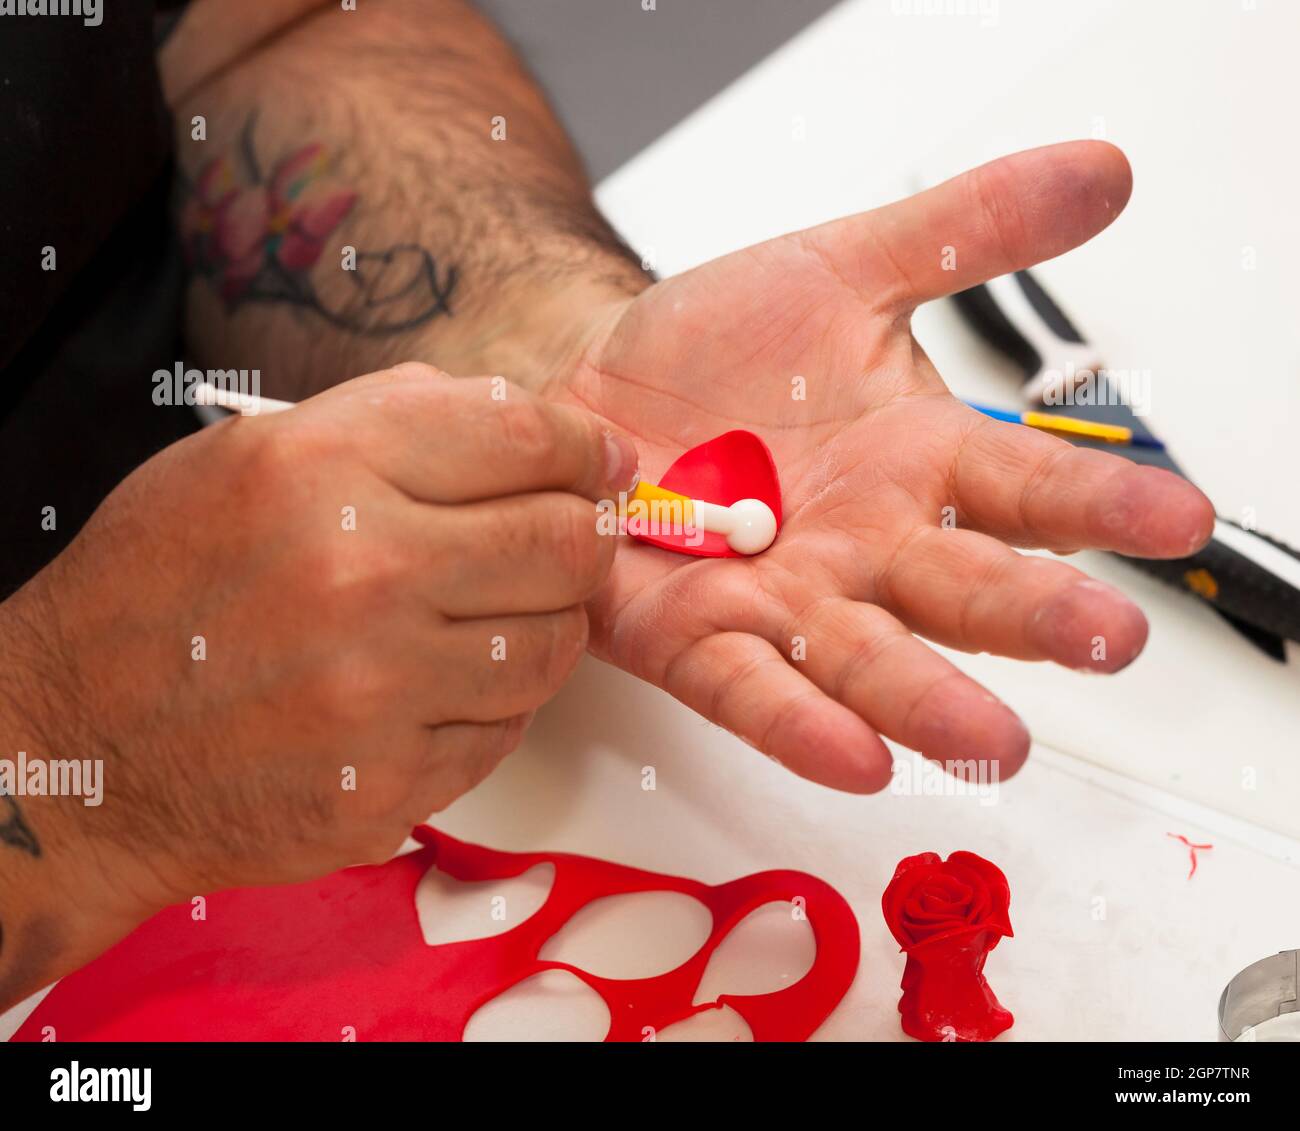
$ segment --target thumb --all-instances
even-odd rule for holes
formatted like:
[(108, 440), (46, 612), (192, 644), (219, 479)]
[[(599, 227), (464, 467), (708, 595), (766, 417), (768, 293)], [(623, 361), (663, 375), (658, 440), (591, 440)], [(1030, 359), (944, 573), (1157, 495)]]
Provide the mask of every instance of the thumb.
[(1024, 151), (991, 162), (907, 199), (800, 233), (800, 239), (812, 244), (838, 274), (878, 308), (906, 309), (1050, 259), (1087, 241), (1108, 226), (1120, 213), (1131, 195), (1131, 169), (1121, 150), (1101, 141), (1074, 141)]

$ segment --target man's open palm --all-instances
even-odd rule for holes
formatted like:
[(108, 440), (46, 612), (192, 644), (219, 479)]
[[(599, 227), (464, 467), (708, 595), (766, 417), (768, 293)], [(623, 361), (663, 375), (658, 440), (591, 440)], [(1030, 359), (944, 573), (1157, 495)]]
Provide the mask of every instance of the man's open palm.
[(910, 333), (910, 314), (917, 305), (1063, 253), (1107, 227), (1128, 201), (1131, 174), (1122, 153), (1105, 143), (1079, 141), (1013, 155), (896, 204), (746, 249), (652, 287), (619, 312), (556, 394), (589, 407), (637, 439), (643, 471), (655, 477), (685, 450), (732, 428), (751, 429), (771, 446), (782, 485), (784, 524), (774, 548), (753, 559), (692, 559), (635, 543), (621, 550), (608, 584), (590, 609), (594, 652), (655, 684), (804, 776), (844, 789), (869, 792), (888, 783), (891, 760), (882, 735), (938, 759), (996, 759), (1004, 777), (1020, 767), (1029, 737), (1014, 713), (912, 634), (960, 648), (1107, 672), (1124, 667), (1144, 646), (1146, 621), (1131, 602), (1061, 561), (1017, 554), (1009, 545), (1066, 550), (1097, 548), (1150, 557), (1184, 557), (1210, 537), (1214, 512), (1203, 495), (1177, 476), (981, 416), (955, 399)]

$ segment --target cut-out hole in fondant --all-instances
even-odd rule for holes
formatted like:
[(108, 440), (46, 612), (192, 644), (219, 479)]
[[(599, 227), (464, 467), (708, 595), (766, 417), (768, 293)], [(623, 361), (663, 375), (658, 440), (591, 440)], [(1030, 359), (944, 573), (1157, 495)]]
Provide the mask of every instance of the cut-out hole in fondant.
[(460, 881), (432, 867), (427, 870), (417, 886), (415, 900), (421, 930), (426, 943), (435, 945), (494, 937), (518, 926), (537, 912), (546, 901), (554, 882), (555, 869), (553, 864), (544, 861), (516, 877), (476, 882)]
[(656, 1042), (682, 1043), (693, 1042), (753, 1042), (753, 1034), (743, 1017), (730, 1007), (723, 1006), (716, 1009), (705, 1010), (661, 1030), (656, 1036)]
[(607, 896), (588, 903), (545, 943), (539, 955), (543, 960), (562, 962), (602, 978), (629, 979), (651, 977), (674, 969), (692, 957), (708, 939), (712, 929), (712, 917), (708, 909), (697, 900), (680, 892), (652, 891)]
[(463, 1039), (468, 1042), (527, 1041), (602, 1041), (609, 1031), (610, 1021), (609, 1009), (598, 993), (568, 971), (547, 970), (531, 976), (482, 1005), (471, 1017), (465, 1028)]
[(795, 906), (788, 901), (766, 903), (753, 910), (729, 932), (712, 954), (696, 994), (694, 1004), (716, 1001), (722, 994), (755, 995), (776, 992), (794, 984), (810, 970), (816, 958), (816, 942), (807, 917), (795, 915)]

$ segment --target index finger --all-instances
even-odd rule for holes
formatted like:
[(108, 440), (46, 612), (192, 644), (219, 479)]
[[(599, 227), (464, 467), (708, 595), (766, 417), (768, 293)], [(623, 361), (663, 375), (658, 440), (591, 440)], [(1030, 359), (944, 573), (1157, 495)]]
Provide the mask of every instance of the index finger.
[(439, 503), (470, 502), (529, 492), (561, 490), (599, 501), (633, 486), (638, 456), (630, 439), (584, 409), (550, 402), (500, 378), (453, 378), (427, 366), (411, 364), (342, 384), (316, 400), (349, 412), (349, 432), (365, 441), (372, 466), (398, 487), (420, 501)]
[(1080, 447), (1021, 425), (976, 419), (962, 444), (951, 476), (963, 524), (1011, 543), (1057, 550), (1104, 549), (1136, 557), (1174, 559), (1189, 556), (1207, 542), (1213, 531), (1214, 509), (1208, 499), (1190, 482), (1167, 470), (1138, 464), (1117, 455)]

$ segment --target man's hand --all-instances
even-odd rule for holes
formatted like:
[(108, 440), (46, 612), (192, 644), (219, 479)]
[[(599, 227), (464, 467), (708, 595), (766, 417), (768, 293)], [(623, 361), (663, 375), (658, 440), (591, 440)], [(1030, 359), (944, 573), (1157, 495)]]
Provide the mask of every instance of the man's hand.
[[(1147, 626), (1132, 603), (1060, 562), (1016, 555), (1008, 545), (1116, 549), (1134, 555), (1179, 557), (1207, 539), (1212, 517), (1208, 501), (1182, 479), (981, 417), (953, 399), (909, 332), (915, 305), (1059, 254), (1087, 240), (1117, 216), (1130, 192), (1128, 163), (1111, 145), (1078, 142), (1009, 157), (910, 200), (747, 249), (652, 287), (595, 211), (571, 148), (508, 47), (460, 0), (377, 0), (355, 13), (321, 10), (247, 53), (223, 0), (193, 4), (162, 61), (180, 123), (206, 113), (212, 130), (202, 143), (183, 131), (177, 145), (200, 216), (208, 275), (191, 286), (191, 343), (208, 366), (262, 367), (274, 393), (291, 399), (398, 354), (426, 358), (455, 373), (503, 373), (560, 401), (583, 404), (637, 437), (648, 476), (657, 477), (683, 450), (734, 427), (753, 429), (773, 447), (784, 492), (785, 526), (775, 547), (754, 561), (688, 560), (644, 546), (629, 547), (591, 608), (595, 652), (650, 680), (802, 774), (848, 790), (881, 789), (891, 768), (881, 734), (941, 759), (995, 758), (1006, 776), (1023, 762), (1029, 739), (1016, 716), (912, 635), (963, 648), (1108, 671), (1124, 666), (1141, 649)], [(384, 262), (383, 249), (416, 242), (432, 257), (438, 302), (418, 328), (386, 337), (373, 307), (361, 323), (339, 318), (338, 293), (353, 294), (360, 279), (337, 265), (344, 244)], [(338, 159), (307, 187), (336, 207), (290, 207), (287, 221), (311, 236), (322, 212), (336, 219), (317, 262), (284, 276), (283, 242), (260, 201), (320, 146)], [(216, 193), (205, 170), (243, 170)], [(280, 0), (278, 14), (319, 0)]]
[[(1131, 601), (1063, 562), (1016, 554), (1009, 545), (1068, 551), (1093, 547), (1146, 557), (1184, 557), (1210, 537), (1214, 512), (1202, 493), (1177, 476), (981, 416), (955, 400), (912, 336), (909, 317), (916, 305), (1057, 255), (1089, 239), (1118, 216), (1131, 191), (1124, 155), (1107, 144), (1081, 142), (1006, 157), (906, 201), (744, 250), (667, 281), (605, 310), (579, 363), (548, 394), (589, 408), (636, 437), (646, 472), (657, 476), (679, 453), (730, 428), (750, 428), (771, 445), (783, 487), (784, 527), (774, 548), (753, 560), (691, 560), (643, 545), (621, 555), (608, 584), (591, 605), (593, 652), (656, 684), (805, 777), (847, 790), (876, 791), (889, 782), (890, 758), (880, 734), (937, 759), (993, 759), (1006, 777), (1024, 762), (1030, 737), (1014, 713), (912, 634), (958, 648), (1111, 673), (1130, 663), (1145, 643), (1147, 623)], [(956, 529), (944, 528), (945, 507), (955, 510)]]
[(477, 783), (519, 740), (530, 714), (563, 684), (588, 643), (584, 603), (606, 577), (618, 540), (598, 534), (596, 501), (631, 485), (635, 454), (589, 414), (490, 380), (453, 380), (424, 366), (410, 365), (352, 380), (282, 414), (227, 420), (164, 451), (130, 476), (104, 503), (67, 551), (0, 608), (0, 647), (7, 659), (0, 703), (7, 742), (33, 759), (102, 759), (102, 805), (85, 808), (79, 798), (18, 798), (19, 813), (26, 852), (9, 854), (0, 889), (0, 1007), (97, 951), (156, 908), (218, 888), (299, 880), (392, 855), (412, 827)]

